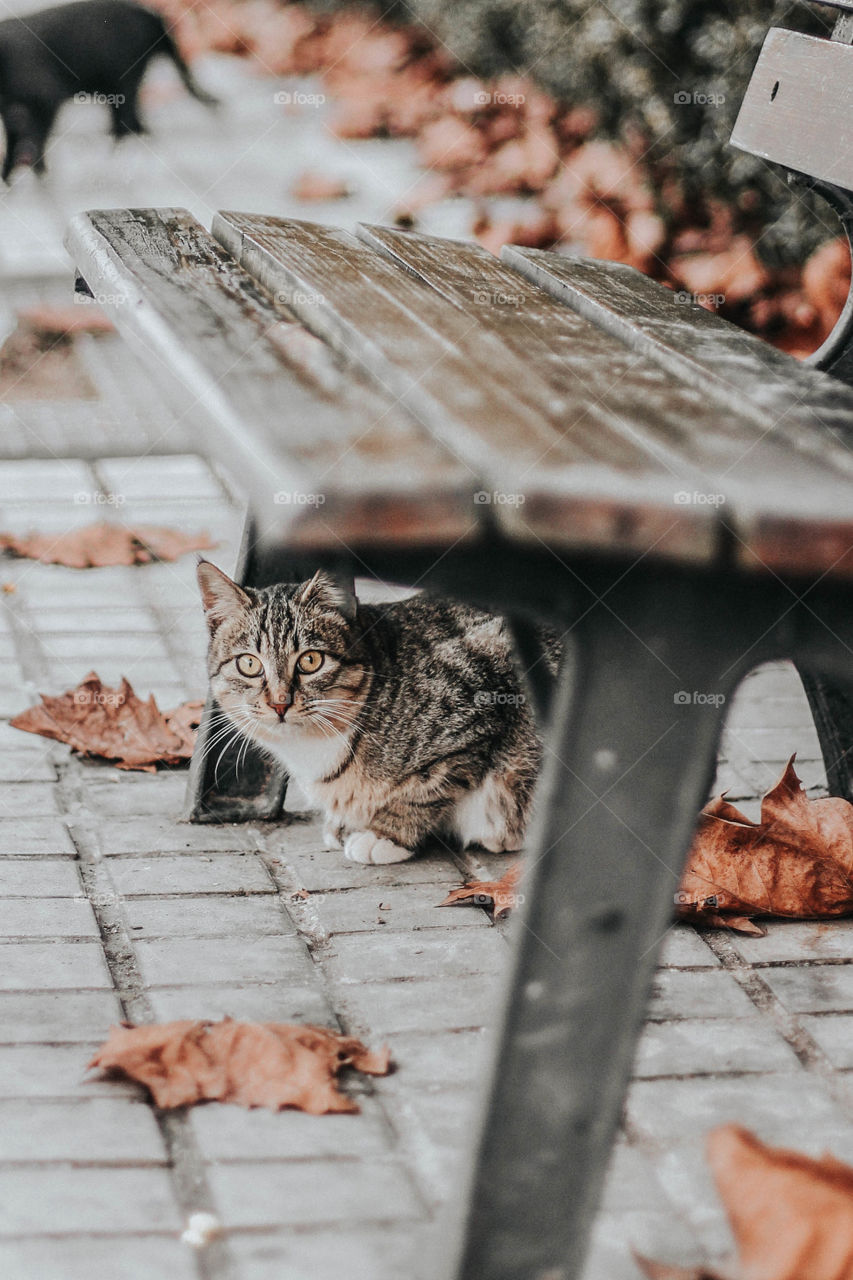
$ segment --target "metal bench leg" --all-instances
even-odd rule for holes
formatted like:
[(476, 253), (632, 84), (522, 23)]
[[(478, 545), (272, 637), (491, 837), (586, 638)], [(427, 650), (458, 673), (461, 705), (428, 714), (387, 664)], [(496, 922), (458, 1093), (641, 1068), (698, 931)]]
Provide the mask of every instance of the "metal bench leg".
[(797, 669), (809, 702), (816, 728), (826, 771), (828, 788), (831, 794), (853, 801), (853, 682), (844, 685), (833, 679), (828, 679), (817, 672), (797, 664)]
[[(226, 722), (215, 701), (208, 695), (190, 769), (186, 808), (188, 820), (199, 823), (257, 821), (272, 821), (280, 816), (286, 793), (287, 775), (282, 766), (240, 737), (233, 742), (216, 737)], [(248, 515), (235, 577), (239, 584), (259, 588), (278, 582), (300, 581), (311, 576), (317, 568), (316, 564), (303, 564), (283, 553), (268, 553), (260, 551), (254, 519)]]
[(683, 860), (712, 780), (724, 706), (743, 672), (735, 670), (739, 654), (749, 648), (735, 615), (699, 577), (607, 596), (614, 613), (600, 605), (577, 626), (579, 677), (564, 672), (554, 708), (552, 741), (539, 793), (537, 826), (526, 861), (523, 904), (515, 922), (516, 950), (498, 1034), (491, 1087), (468, 1185), (461, 1219), (450, 1234), (452, 1256), (443, 1275), (458, 1280), (575, 1280), (580, 1271), (619, 1117), (660, 943), (669, 928)]

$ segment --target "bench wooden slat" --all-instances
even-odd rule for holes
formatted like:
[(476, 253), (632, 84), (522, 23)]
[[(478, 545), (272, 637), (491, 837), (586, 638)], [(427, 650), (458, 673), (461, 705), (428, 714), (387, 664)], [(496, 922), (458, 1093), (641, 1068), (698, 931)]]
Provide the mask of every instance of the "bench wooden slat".
[(112, 314), (120, 331), (178, 392), (182, 412), (204, 420), (212, 450), (247, 489), (255, 505), (260, 534), (272, 544), (286, 538), (291, 546), (337, 552), (344, 543), (446, 545), (475, 534), (483, 521), (471, 496), (483, 486), (480, 476), (454, 458), (383, 391), (347, 369), (282, 306), (277, 306), (185, 210), (113, 210), (77, 215), (69, 230), (68, 248), (89, 285)]
[[(485, 471), (492, 518), (506, 531), (529, 540), (547, 537), (562, 545), (611, 551), (656, 549), (657, 554), (700, 560), (715, 557), (718, 541), (713, 511), (677, 507), (672, 494), (684, 485), (673, 480), (673, 469), (624, 432), (615, 435), (616, 419), (588, 395), (579, 397), (569, 411), (532, 361), (523, 359), (480, 319), (465, 313), (429, 286), (342, 230), (250, 214), (222, 213), (214, 221), (213, 232), (264, 287), (288, 301), (305, 325), (392, 390), (441, 440), (471, 464), (479, 463)], [(587, 420), (583, 434), (567, 434), (545, 412), (542, 401), (550, 403), (556, 416), (573, 412)], [(608, 351), (619, 362), (619, 345), (611, 343)]]
[[(805, 366), (701, 307), (678, 299), (672, 292), (625, 265), (573, 258), (546, 251), (507, 247), (501, 255), (506, 263), (680, 379), (691, 382), (715, 407), (716, 413), (748, 415), (760, 430), (761, 444), (748, 441), (730, 479), (731, 505), (727, 501), (722, 517), (733, 535), (735, 558), (746, 565), (764, 565), (779, 570), (853, 572), (849, 550), (853, 531), (853, 390), (826, 374)], [(765, 453), (765, 444), (771, 440), (781, 447)]]
[[(560, 432), (572, 437), (592, 435), (607, 459), (622, 465), (628, 445), (635, 456), (639, 448), (669, 468), (675, 488), (717, 481), (730, 462), (742, 456), (745, 438), (758, 432), (742, 414), (722, 417), (700, 388), (674, 379), (661, 366), (641, 356), (531, 282), (520, 280), (518, 274), (477, 244), (436, 238), (379, 226), (361, 226), (358, 235), (429, 284), (484, 329), (489, 330), (528, 367), (527, 388), (540, 383), (541, 411), (551, 413)], [(591, 403), (607, 415), (611, 429), (603, 433), (598, 413), (590, 414)]]
[(774, 28), (767, 34), (730, 139), (732, 145), (806, 175), (853, 190), (853, 46), (782, 29)]

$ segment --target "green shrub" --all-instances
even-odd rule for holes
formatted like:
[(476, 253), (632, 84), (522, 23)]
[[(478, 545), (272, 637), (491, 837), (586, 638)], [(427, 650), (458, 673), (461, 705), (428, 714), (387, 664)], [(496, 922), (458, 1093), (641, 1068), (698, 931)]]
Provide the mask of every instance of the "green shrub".
[(530, 75), (563, 102), (594, 105), (600, 117), (599, 133), (606, 138), (624, 140), (661, 173), (674, 172), (678, 186), (700, 221), (709, 201), (717, 199), (738, 209), (737, 223), (753, 233), (767, 262), (799, 263), (838, 226), (824, 203), (791, 194), (779, 170), (726, 144), (765, 34), (773, 24), (826, 35), (834, 22), (831, 11), (788, 0), (773, 0), (768, 4), (730, 0), (534, 0), (397, 0), (392, 15), (418, 20), (435, 33), (470, 72), (488, 77), (514, 71)]

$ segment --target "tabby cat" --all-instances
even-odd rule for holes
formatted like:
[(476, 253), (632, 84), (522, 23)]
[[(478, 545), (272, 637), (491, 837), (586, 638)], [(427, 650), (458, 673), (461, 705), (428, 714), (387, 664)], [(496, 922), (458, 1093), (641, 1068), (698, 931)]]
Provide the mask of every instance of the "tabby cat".
[[(409, 859), (430, 837), (438, 836), (495, 852), (518, 849), (523, 841), (542, 750), (514, 668), (509, 638), (502, 620), (459, 604), (419, 596), (388, 604), (364, 604), (321, 571), (308, 581), (256, 590), (238, 586), (210, 562), (201, 561), (198, 578), (210, 635), (209, 670), (211, 691), (234, 728), (281, 761), (326, 818), (327, 848), (343, 844), (345, 856), (359, 863), (392, 863)], [(553, 670), (557, 656), (552, 644), (548, 659)]]

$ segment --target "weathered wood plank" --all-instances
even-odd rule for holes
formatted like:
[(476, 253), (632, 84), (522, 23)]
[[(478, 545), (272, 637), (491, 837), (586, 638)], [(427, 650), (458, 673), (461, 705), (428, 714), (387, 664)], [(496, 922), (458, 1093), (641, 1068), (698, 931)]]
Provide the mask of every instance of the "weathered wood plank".
[(721, 422), (732, 415), (751, 420), (752, 430), (744, 433), (741, 455), (725, 463), (723, 520), (732, 535), (734, 558), (747, 566), (767, 566), (779, 571), (851, 573), (851, 559), (847, 551), (853, 530), (853, 389), (785, 355), (703, 308), (684, 300), (632, 269), (620, 264), (573, 258), (549, 252), (510, 247), (501, 255), (507, 264), (668, 372), (672, 378), (691, 384), (707, 398)]
[[(331, 228), (250, 214), (222, 213), (214, 220), (213, 233), (264, 287), (287, 302), (304, 324), (392, 391), (448, 447), (469, 464), (483, 469), (485, 502), (497, 524), (515, 537), (547, 538), (560, 545), (614, 551), (645, 551), (703, 560), (716, 554), (717, 522), (708, 507), (681, 506), (673, 499), (689, 479), (696, 488), (702, 475), (682, 457), (677, 459), (664, 440), (646, 441), (640, 428), (633, 433), (614, 409), (599, 404), (602, 378), (591, 360), (577, 362), (579, 384), (569, 399), (571, 379), (547, 377), (479, 314), (471, 314), (348, 233)], [(614, 359), (617, 379), (636, 360), (585, 324), (573, 335), (601, 360)]]
[(390, 396), (348, 368), (282, 305), (276, 305), (191, 216), (184, 210), (119, 210), (80, 214), (71, 225), (67, 245), (87, 281), (112, 313), (119, 328), (159, 378), (170, 380), (183, 412), (199, 422), (203, 448), (209, 448), (249, 491), (263, 540), (339, 553), (344, 545), (446, 545), (475, 533), (481, 521), (471, 496), (483, 486), (478, 473), (452, 457)]
[(768, 33), (744, 97), (731, 138), (732, 145), (806, 175), (853, 190), (853, 46), (774, 27)]

